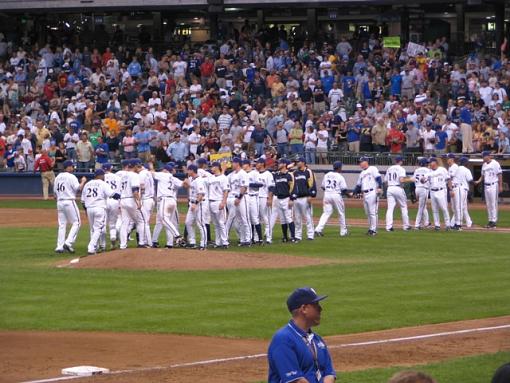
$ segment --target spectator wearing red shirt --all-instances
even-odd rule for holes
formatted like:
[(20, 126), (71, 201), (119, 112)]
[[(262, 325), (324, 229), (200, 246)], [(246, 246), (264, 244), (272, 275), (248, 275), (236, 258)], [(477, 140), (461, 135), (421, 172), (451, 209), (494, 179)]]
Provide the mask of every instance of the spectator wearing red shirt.
[(209, 56), (205, 61), (205, 62), (200, 65), (200, 70), (202, 83), (202, 87), (205, 88), (205, 87), (208, 82), (210, 77), (213, 75), (214, 71), (214, 64), (211, 58)]
[(54, 162), (49, 156), (47, 150), (41, 149), (41, 154), (35, 163), (34, 168), (34, 172), (40, 171), (41, 175), (42, 182), (43, 196), (44, 200), (48, 200), (49, 188), (49, 184), (53, 187), (55, 178), (55, 173), (54, 175), (53, 168)]
[(402, 153), (402, 146), (405, 142), (405, 135), (401, 132), (399, 127), (396, 122), (391, 122), (391, 127), (386, 138), (386, 142), (388, 147), (390, 147), (390, 153)]

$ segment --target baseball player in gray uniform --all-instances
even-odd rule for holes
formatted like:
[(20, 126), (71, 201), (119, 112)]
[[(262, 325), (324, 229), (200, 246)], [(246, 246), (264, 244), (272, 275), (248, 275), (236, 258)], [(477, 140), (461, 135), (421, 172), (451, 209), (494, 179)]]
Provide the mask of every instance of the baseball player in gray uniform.
[[(64, 171), (58, 174), (54, 182), (54, 194), (57, 201), (58, 225), (58, 230), (57, 245), (55, 251), (57, 253), (62, 253), (65, 251), (72, 253), (76, 252), (73, 247), (76, 240), (79, 229), (81, 225), (80, 213), (76, 203), (76, 196), (82, 189), (86, 181), (86, 177), (82, 177), (81, 182), (79, 182), (76, 176), (72, 173), (74, 170), (74, 165), (72, 161), (68, 160), (63, 163)], [(71, 227), (66, 239), (66, 230), (69, 223)]]
[(423, 183), (419, 180), (427, 180), (430, 170), (428, 167), (428, 159), (422, 157), (419, 161), (419, 167), (414, 171), (413, 176), (414, 181), (415, 185), (415, 190), (416, 196), (418, 200), (418, 208), (415, 223), (415, 230), (421, 230), (422, 228), (430, 226), (429, 215), (427, 205), (429, 194), (429, 185), (428, 181)]
[(359, 163), (362, 170), (359, 176), (354, 192), (355, 195), (363, 195), (364, 209), (368, 219), (369, 228), (366, 235), (373, 236), (377, 235), (378, 213), (378, 205), (379, 197), (382, 191), (382, 179), (378, 169), (374, 166), (369, 166), (369, 159), (366, 157), (361, 157)]
[(345, 179), (341, 174), (342, 168), (342, 163), (336, 160), (333, 164), (333, 171), (327, 172), (322, 181), (321, 187), (324, 191), (323, 204), (323, 211), (318, 224), (315, 229), (315, 235), (322, 237), (324, 228), (334, 210), (337, 211), (339, 218), (340, 236), (346, 236), (348, 232), (346, 224), (345, 207), (342, 195), (348, 194), (347, 189), (347, 185)]
[(106, 223), (107, 215), (106, 211), (107, 207), (107, 202), (110, 197), (116, 200), (120, 199), (120, 194), (113, 191), (109, 184), (104, 181), (105, 172), (101, 169), (97, 169), (94, 174), (94, 179), (86, 183), (83, 189), (81, 197), (82, 202), (86, 210), (90, 228), (90, 240), (88, 246), (88, 254), (92, 255), (97, 252), (100, 239), (106, 231)]
[[(273, 196), (272, 190), (274, 189), (274, 178), (271, 172), (266, 169), (265, 161), (263, 158), (259, 158), (256, 164), (256, 168), (258, 172), (258, 183), (263, 185), (259, 187), (258, 202), (259, 208), (258, 210), (260, 223), (264, 225), (264, 230), (266, 238), (266, 242), (271, 235), (269, 234), (270, 230), (269, 218), (271, 214), (271, 208), (272, 204)], [(258, 238), (259, 241), (262, 238)]]
[(469, 162), (469, 157), (461, 157), (459, 160), (459, 165), (458, 169), (456, 173), (456, 178), (458, 185), (458, 193), (457, 197), (459, 201), (460, 207), (460, 213), (458, 217), (457, 215), (454, 229), (461, 230), (463, 224), (465, 221), (466, 227), (470, 228), (472, 225), (472, 220), (469, 213), (468, 208), (468, 197), (470, 185), (473, 181), (473, 177), (471, 172), (466, 166)]
[(386, 231), (394, 231), (393, 224), (393, 214), (396, 204), (400, 206), (404, 231), (411, 230), (408, 211), (406, 194), (402, 185), (410, 180), (406, 176), (406, 172), (402, 165), (403, 157), (401, 156), (396, 156), (394, 160), (395, 164), (387, 169), (384, 180), (387, 185), (387, 201), (386, 224)]
[[(118, 234), (120, 230), (121, 221), (120, 218), (120, 204), (119, 199), (109, 198), (107, 202), (106, 212), (107, 216), (107, 222), (109, 230), (109, 234), (111, 245), (111, 249), (115, 248), (117, 244)], [(118, 193), (120, 196), (121, 178), (116, 174), (111, 172), (112, 166), (110, 163), (104, 163), (101, 168), (105, 171), (104, 180), (110, 187), (114, 193)], [(103, 236), (101, 240), (101, 245), (105, 247), (105, 236)]]
[(502, 177), (502, 170), (500, 164), (492, 158), (491, 152), (485, 150), (482, 154), (483, 162), (481, 176), (475, 183), (477, 185), (483, 181), (484, 185), (484, 194), (488, 215), (488, 223), (485, 228), (491, 229), (496, 227), (498, 216), (498, 199), (499, 193), (503, 190)]
[(215, 228), (215, 248), (227, 248), (229, 245), (226, 227), (226, 212), (227, 200), (229, 189), (229, 185), (228, 178), (223, 173), (220, 162), (213, 162), (211, 165), (212, 177), (208, 178), (209, 188), (209, 210), (212, 222)]

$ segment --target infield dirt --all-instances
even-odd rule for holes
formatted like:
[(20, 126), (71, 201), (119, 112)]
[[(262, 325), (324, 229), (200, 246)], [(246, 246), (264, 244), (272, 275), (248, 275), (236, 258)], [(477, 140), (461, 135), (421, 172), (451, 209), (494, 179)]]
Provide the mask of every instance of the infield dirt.
[[(77, 332), (46, 332), (14, 331), (0, 333), (0, 357), (2, 361), (0, 368), (0, 382), (11, 382), (59, 377), (61, 368), (86, 364), (109, 368), (113, 371), (131, 370), (120, 374), (72, 380), (81, 383), (102, 382), (115, 383), (176, 382), (183, 383), (201, 381), (218, 383), (262, 381), (266, 378), (267, 364), (264, 356), (246, 360), (215, 363), (197, 366), (168, 367), (172, 365), (222, 358), (227, 358), (265, 353), (269, 341), (188, 336), (148, 334)], [(457, 357), (510, 350), (510, 329), (468, 333), (371, 345), (348, 345), (354, 343), (405, 337), (415, 337), (420, 335), (510, 324), (510, 316), (421, 326), (356, 334), (326, 337), (338, 372), (393, 366), (406, 366), (429, 363)]]

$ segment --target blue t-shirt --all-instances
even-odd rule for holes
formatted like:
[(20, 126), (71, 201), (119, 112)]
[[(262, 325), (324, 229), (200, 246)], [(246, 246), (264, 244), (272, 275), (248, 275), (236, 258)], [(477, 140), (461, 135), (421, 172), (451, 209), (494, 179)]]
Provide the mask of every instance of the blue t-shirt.
[(106, 143), (102, 143), (102, 144), (97, 145), (96, 150), (96, 157), (97, 157), (96, 161), (99, 163), (103, 164), (107, 162), (108, 162), (108, 157), (109, 149), (107, 144)]
[[(268, 358), (269, 366), (268, 383), (282, 383), (291, 382), (304, 377), (310, 383), (322, 383), (326, 376), (336, 376), (328, 349), (321, 337), (312, 332), (308, 334), (296, 326), (292, 320), (274, 335), (268, 350)], [(318, 366), (319, 374), (316, 371)]]
[(437, 150), (442, 150), (446, 148), (446, 144), (448, 137), (447, 133), (444, 131), (441, 130), (436, 132), (436, 137), (438, 141), (435, 146)]
[(360, 139), (360, 127), (357, 123), (356, 125), (352, 125), (348, 127), (347, 136), (347, 140), (348, 142), (352, 142), (359, 141)]
[(323, 87), (325, 95), (327, 96), (330, 90), (332, 89), (334, 81), (335, 80), (333, 76), (329, 75), (328, 76), (324, 76), (321, 80)]
[(472, 116), (470, 110), (465, 107), (461, 109), (460, 114), (460, 119), (461, 123), (471, 124), (472, 122)]
[(352, 95), (353, 93), (355, 81), (355, 78), (352, 76), (344, 76), (342, 79), (344, 95)]
[(151, 136), (149, 132), (147, 131), (140, 132), (141, 132), (136, 133), (134, 137), (137, 142), (137, 150), (140, 154), (140, 152), (145, 152), (149, 151), (149, 141)]
[(390, 80), (391, 84), (390, 93), (392, 95), (399, 95), (401, 94), (401, 90), (402, 76), (399, 74), (394, 74), (396, 75), (392, 75)]

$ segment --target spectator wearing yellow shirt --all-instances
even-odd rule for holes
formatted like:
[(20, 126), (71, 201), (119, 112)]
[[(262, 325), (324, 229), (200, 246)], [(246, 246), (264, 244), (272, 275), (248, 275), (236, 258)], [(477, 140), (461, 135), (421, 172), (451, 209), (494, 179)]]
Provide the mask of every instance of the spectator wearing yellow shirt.
[(103, 126), (106, 127), (107, 133), (113, 133), (114, 137), (118, 135), (120, 130), (119, 124), (117, 120), (113, 111), (109, 111), (107, 118), (106, 117), (103, 121)]

